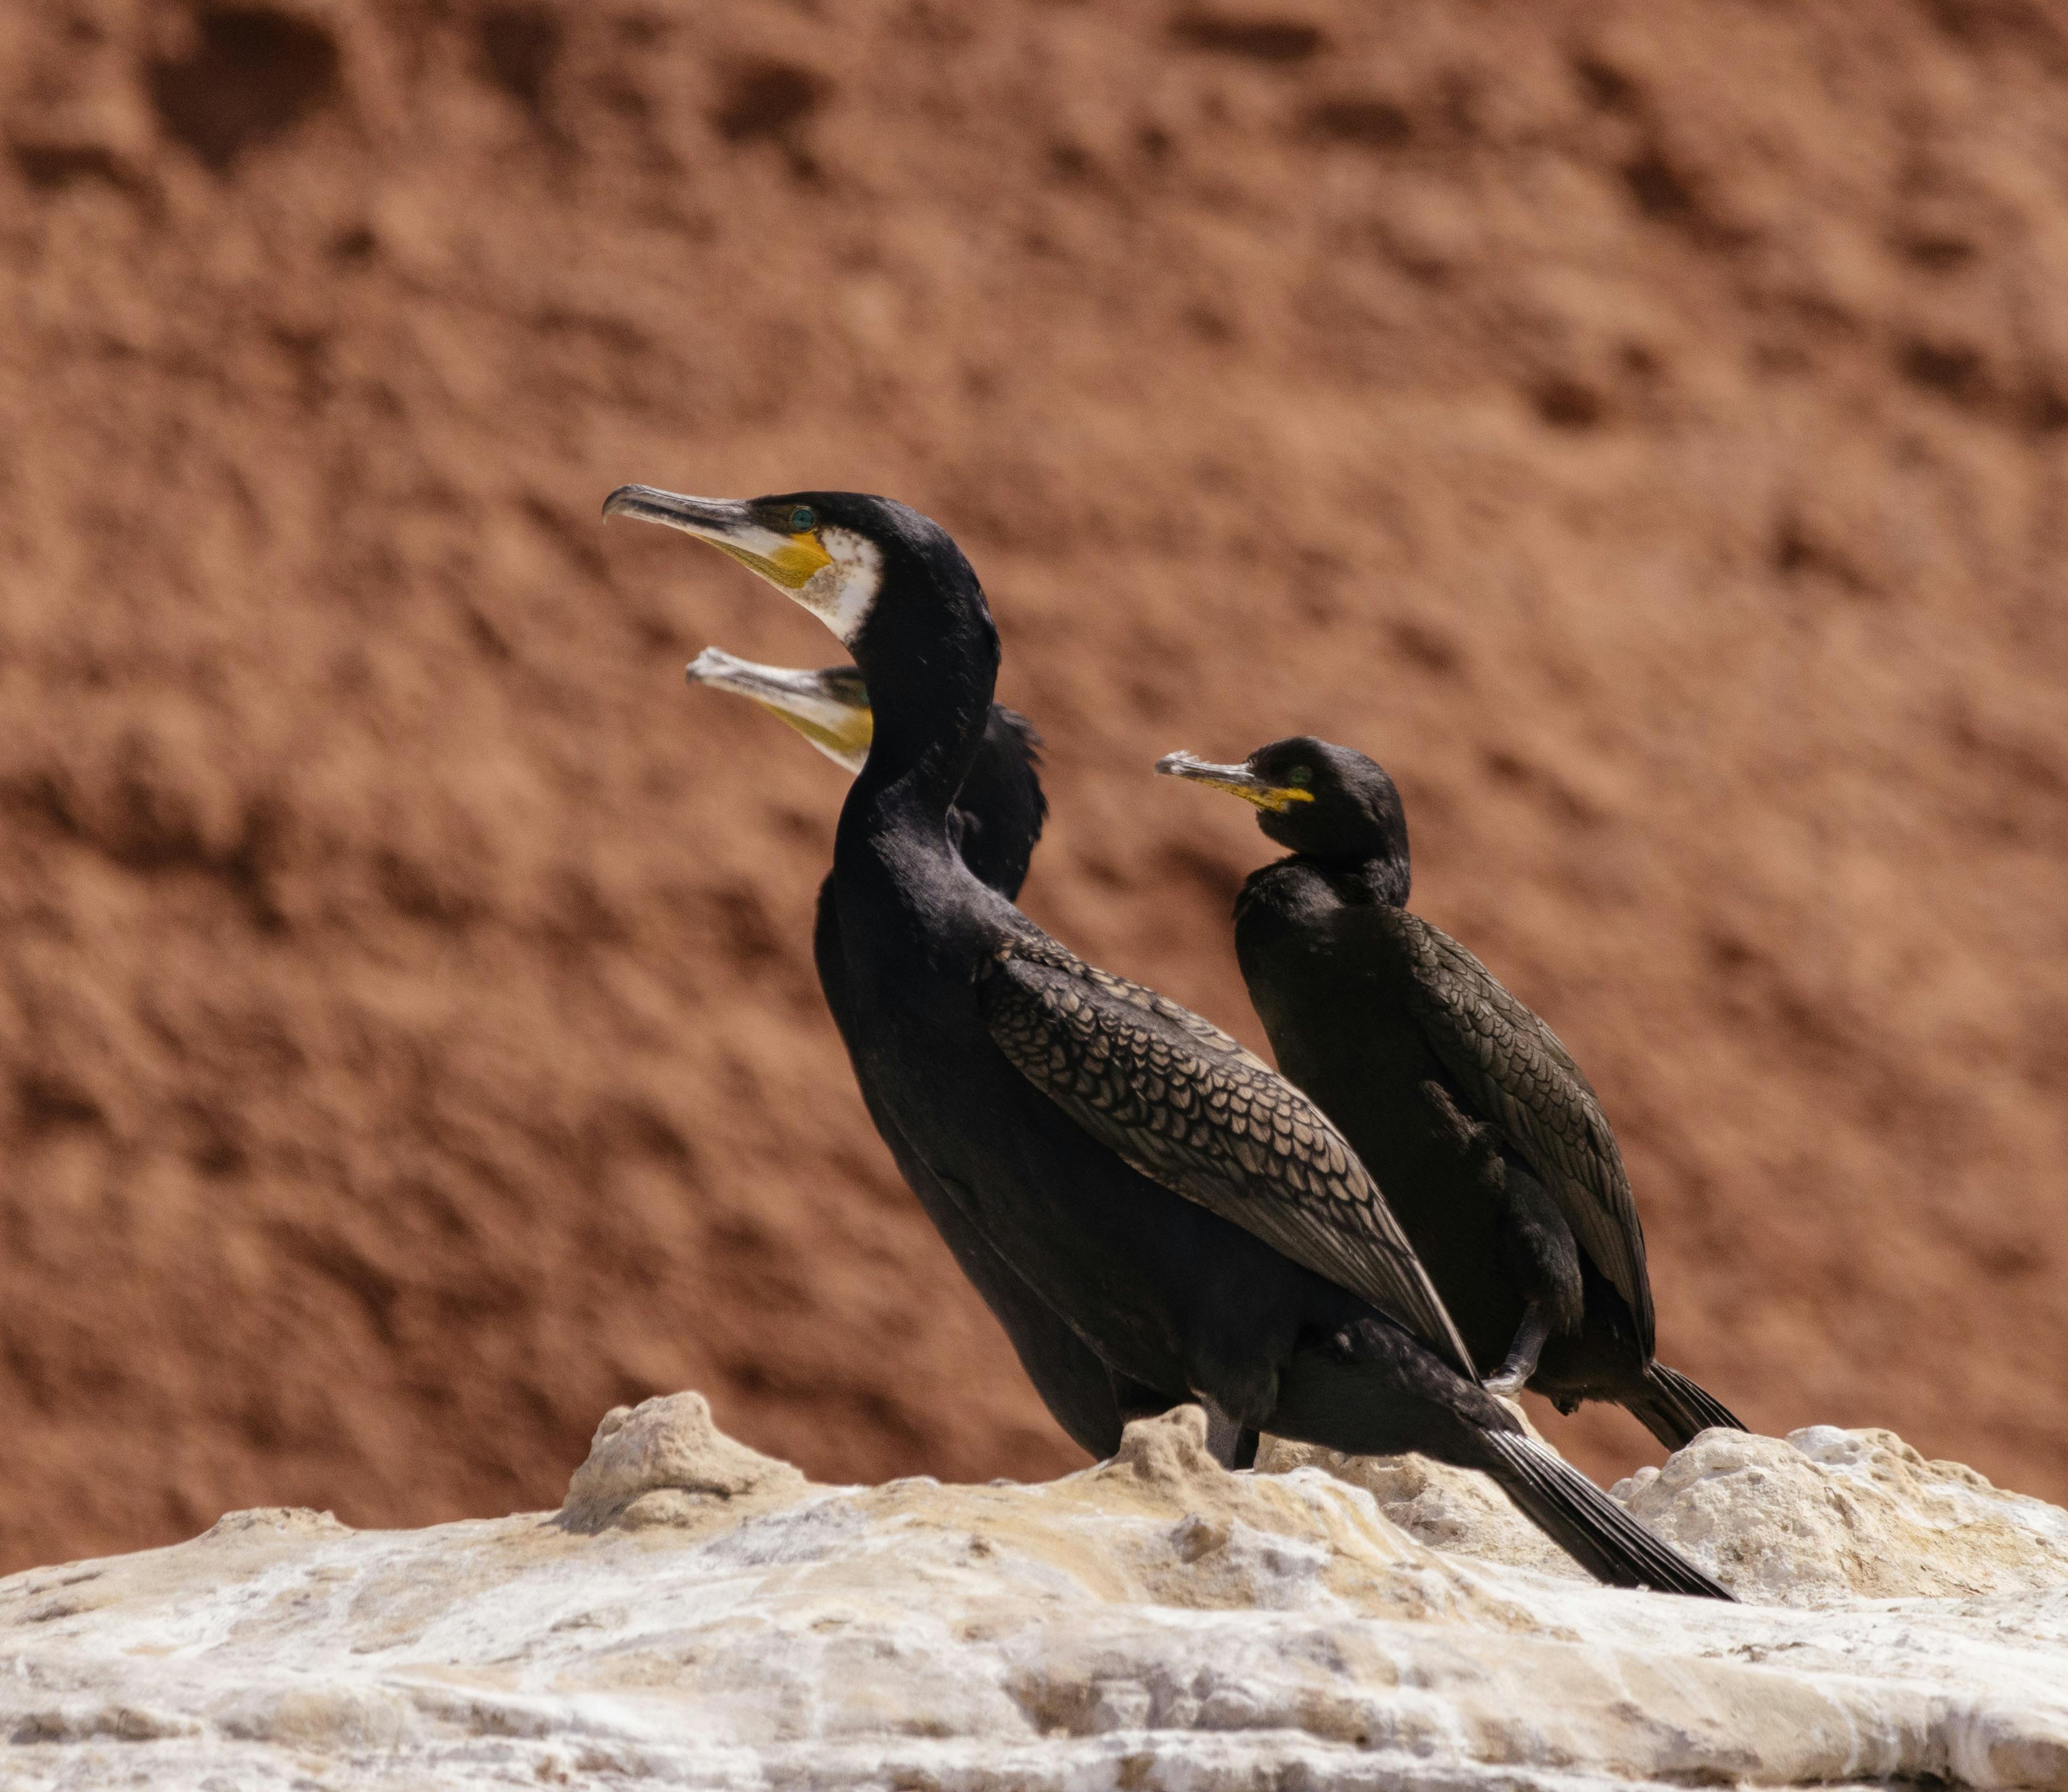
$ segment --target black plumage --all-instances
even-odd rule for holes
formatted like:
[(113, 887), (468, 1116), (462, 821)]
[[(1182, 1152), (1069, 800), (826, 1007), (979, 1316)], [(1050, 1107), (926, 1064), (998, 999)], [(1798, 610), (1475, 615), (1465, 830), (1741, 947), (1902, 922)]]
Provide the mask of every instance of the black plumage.
[(1263, 747), (1240, 765), (1213, 765), (1174, 754), (1158, 768), (1230, 791), (1256, 804), (1264, 832), (1292, 853), (1250, 875), (1236, 903), (1236, 947), (1247, 985), (1284, 1073), (1317, 1101), (1370, 1166), (1478, 1361), (1501, 1366), (1492, 1383), (1504, 1392), (1526, 1384), (1568, 1410), (1589, 1399), (1624, 1404), (1671, 1449), (1709, 1426), (1744, 1428), (1720, 1402), (1655, 1358), (1655, 1320), (1641, 1223), (1618, 1146), (1594, 1089), (1550, 1028), (1459, 943), (1406, 910), (1411, 872), (1404, 813), (1392, 780), (1366, 755), (1306, 736)]
[[(1127, 1419), (1163, 1409), (1154, 1392), (1116, 1381), (1105, 1363), (991, 1247), (913, 1151), (876, 1090), (869, 1059), (858, 1050), (841, 934), (836, 881), (829, 873), (820, 888), (813, 939), (814, 959), (828, 1008), (848, 1051), (866, 1108), (904, 1179), (966, 1276), (999, 1321), (1030, 1381), (1060, 1426), (1081, 1447), (1100, 1459), (1113, 1453)], [(1012, 900), (1023, 885), (1048, 812), (1039, 773), (1040, 737), (1026, 718), (994, 702), (977, 749), (948, 817), (948, 834), (966, 865), (982, 882)], [(767, 666), (708, 648), (688, 668), (691, 681), (745, 697), (775, 713), (837, 763), (856, 772), (865, 760), (873, 724), (865, 684), (853, 666), (808, 670)], [(1257, 1448), (1256, 1436), (1212, 1411), (1210, 1440), (1217, 1454), (1232, 1465), (1248, 1466)]]
[[(833, 878), (830, 872), (820, 886), (813, 935), (814, 961), (828, 1011), (848, 1050), (866, 1109), (904, 1179), (966, 1276), (999, 1321), (1030, 1381), (1060, 1426), (1082, 1449), (1102, 1460), (1117, 1448), (1124, 1422), (1119, 1399), (1106, 1365), (998, 1254), (946, 1194), (910, 1146), (877, 1093), (868, 1061), (857, 1049)], [(958, 801), (950, 815), (950, 828), (965, 862), (985, 883), (1012, 898), (1023, 884), (1048, 811), (1038, 773), (1038, 736), (1024, 716), (994, 703)], [(807, 671), (767, 666), (709, 649), (689, 668), (691, 680), (747, 697), (781, 716), (837, 762), (855, 770), (866, 757), (871, 723), (865, 685), (851, 666)]]
[(1140, 1172), (1241, 1226), (1390, 1316), (1463, 1375), (1472, 1373), (1472, 1360), (1390, 1209), (1360, 1163), (1312, 1102), (1219, 1028), (1153, 992), (1086, 964), (1044, 937), (1008, 941), (979, 971), (979, 1008), (1003, 1055), (1082, 1127)]
[[(824, 619), (853, 653), (873, 697), (875, 736), (839, 821), (834, 875), (857, 1048), (902, 1136), (975, 1226), (1114, 1371), (1172, 1401), (1203, 1394), (1248, 1425), (1362, 1454), (1415, 1450), (1492, 1474), (1529, 1517), (1603, 1580), (1728, 1597), (1545, 1448), (1481, 1387), (1412, 1253), (1400, 1256), (1382, 1201), (1320, 1111), (1211, 1026), (1147, 991), (1091, 971), (970, 874), (949, 839), (948, 815), (983, 735), (998, 662), (998, 639), (975, 572), (944, 531), (901, 504), (852, 494), (816, 493), (726, 503), (626, 487), (605, 508), (681, 527), (724, 548)], [(1315, 1199), (1258, 1165), (1298, 1165), (1303, 1183), (1340, 1177), (1350, 1198), (1334, 1201), (1341, 1229), (1366, 1234), (1349, 1253), (1312, 1249), (1280, 1211)], [(1342, 1255), (1358, 1261), (1358, 1290), (1331, 1279)], [(1250, 1112), (1236, 1125), (1232, 1089), (1246, 1085)]]

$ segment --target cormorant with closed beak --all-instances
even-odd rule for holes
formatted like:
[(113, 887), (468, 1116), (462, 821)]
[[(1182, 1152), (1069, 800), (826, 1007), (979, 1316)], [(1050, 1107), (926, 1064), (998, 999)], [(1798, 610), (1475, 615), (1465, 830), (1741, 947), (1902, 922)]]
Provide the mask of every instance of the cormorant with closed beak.
[(945, 531), (902, 504), (856, 494), (820, 491), (737, 501), (692, 499), (633, 486), (613, 492), (605, 509), (682, 528), (733, 556), (819, 617), (852, 652), (873, 699), (873, 739), (837, 826), (834, 875), (855, 1044), (898, 1130), (967, 1218), (1113, 1370), (1172, 1403), (1202, 1395), (1249, 1427), (1363, 1454), (1415, 1450), (1490, 1473), (1537, 1525), (1604, 1581), (1729, 1597), (1541, 1444), (1478, 1383), (1472, 1358), (1376, 1185), (1318, 1108), (1216, 1027), (1150, 990), (1093, 968), (1069, 952), (970, 872), (953, 846), (948, 817), (985, 729), (998, 664), (998, 637), (975, 572)]
[(1569, 1412), (1585, 1399), (1626, 1406), (1671, 1450), (1708, 1427), (1744, 1428), (1732, 1413), (1693, 1381), (1655, 1361), (1654, 1313), (1642, 1228), (1616, 1141), (1592, 1086), (1550, 1028), (1458, 943), (1407, 910), (1411, 861), (1404, 812), (1391, 777), (1362, 753), (1304, 735), (1271, 743), (1237, 765), (1168, 755), (1156, 769), (1231, 793), (1256, 805), (1261, 831), (1290, 853), (1245, 881), (1235, 906), (1236, 955), (1282, 1071), (1321, 1105), (1374, 1171), (1469, 1346), (1481, 1362), (1501, 1363), (1487, 1385), (1505, 1395), (1529, 1386)]

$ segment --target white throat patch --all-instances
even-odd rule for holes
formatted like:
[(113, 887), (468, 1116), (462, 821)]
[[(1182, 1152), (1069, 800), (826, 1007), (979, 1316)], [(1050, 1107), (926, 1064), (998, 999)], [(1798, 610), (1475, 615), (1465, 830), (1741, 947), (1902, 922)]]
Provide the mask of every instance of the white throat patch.
[(832, 560), (793, 594), (800, 603), (816, 615), (845, 645), (852, 646), (865, 622), (877, 597), (882, 574), (881, 555), (877, 545), (865, 537), (837, 526), (827, 525), (818, 530), (818, 540)]

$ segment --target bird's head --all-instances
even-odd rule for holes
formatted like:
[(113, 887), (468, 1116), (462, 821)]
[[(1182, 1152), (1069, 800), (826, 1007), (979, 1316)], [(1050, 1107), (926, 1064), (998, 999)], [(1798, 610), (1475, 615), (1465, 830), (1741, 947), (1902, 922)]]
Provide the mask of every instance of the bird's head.
[(996, 667), (997, 638), (976, 577), (952, 539), (932, 520), (895, 500), (856, 492), (800, 491), (741, 500), (688, 497), (637, 484), (612, 491), (604, 506), (605, 516), (625, 515), (675, 528), (708, 543), (748, 568), (819, 618), (852, 653), (879, 697), (906, 678), (945, 668), (958, 657), (988, 678)]
[(771, 711), (851, 774), (858, 773), (866, 760), (873, 734), (873, 715), (867, 688), (858, 670), (851, 665), (807, 670), (760, 664), (708, 646), (686, 668), (690, 682), (746, 698)]
[[(1017, 896), (1044, 825), (1048, 804), (1040, 782), (1040, 737), (1025, 717), (995, 703), (950, 817), (951, 833), (966, 863), (979, 880), (1012, 898)], [(713, 647), (705, 649), (687, 668), (689, 681), (743, 696), (769, 710), (851, 774), (859, 774), (866, 762), (875, 731), (869, 690), (858, 669), (850, 665), (808, 670), (760, 664)]]
[(1158, 762), (1156, 771), (1223, 790), (1256, 806), (1260, 828), (1269, 837), (1297, 853), (1328, 864), (1349, 865), (1373, 860), (1406, 861), (1407, 841), (1404, 813), (1394, 781), (1379, 765), (1362, 753), (1308, 735), (1272, 741), (1236, 764), (1214, 764), (1184, 752), (1170, 754)]

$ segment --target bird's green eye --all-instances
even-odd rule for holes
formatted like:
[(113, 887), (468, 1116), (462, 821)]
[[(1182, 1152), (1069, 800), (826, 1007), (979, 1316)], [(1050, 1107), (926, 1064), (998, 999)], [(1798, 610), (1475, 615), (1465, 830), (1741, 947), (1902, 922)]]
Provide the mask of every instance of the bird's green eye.
[(789, 522), (793, 532), (802, 533), (810, 530), (814, 527), (816, 518), (813, 511), (810, 507), (800, 505), (794, 508), (790, 514)]
[(1309, 768), (1302, 765), (1292, 768), (1287, 774), (1286, 780), (1290, 787), (1303, 788), (1309, 785), (1312, 780), (1312, 772)]

